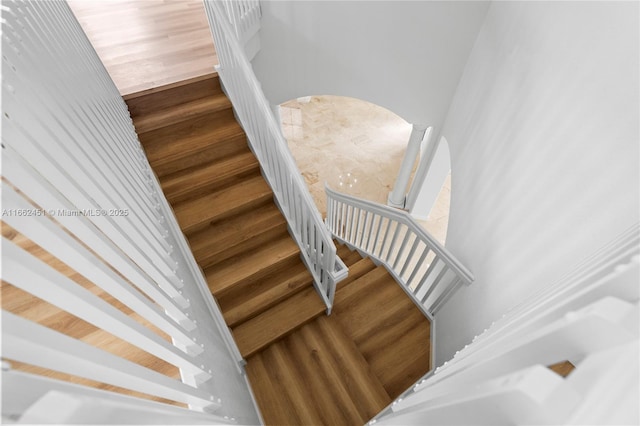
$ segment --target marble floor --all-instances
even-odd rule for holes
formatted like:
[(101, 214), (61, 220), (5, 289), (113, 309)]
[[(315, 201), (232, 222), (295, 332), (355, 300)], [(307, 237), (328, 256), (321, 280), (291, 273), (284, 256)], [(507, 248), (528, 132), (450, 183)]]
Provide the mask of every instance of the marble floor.
[[(389, 193), (393, 187), (404, 154), (411, 130), (411, 125), (385, 108), (357, 99), (334, 96), (312, 96), (289, 101), (280, 105), (280, 111), (282, 130), (300, 170), (323, 217), (326, 213), (325, 182), (335, 190), (380, 203), (385, 204)], [(447, 179), (427, 220), (418, 222), (440, 242), (444, 244), (447, 229), (450, 194), (450, 178)]]

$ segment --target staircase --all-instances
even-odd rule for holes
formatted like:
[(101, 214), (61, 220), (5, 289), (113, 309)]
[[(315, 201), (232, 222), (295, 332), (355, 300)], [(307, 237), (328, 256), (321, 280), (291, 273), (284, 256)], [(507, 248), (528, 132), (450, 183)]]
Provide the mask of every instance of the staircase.
[(212, 74), (125, 97), (140, 140), (199, 265), (247, 364), (246, 371), (266, 424), (362, 424), (371, 418), (430, 369), (430, 324), (385, 269), (341, 245), (337, 252), (350, 269), (350, 275), (338, 286), (331, 316), (325, 316), (325, 305), (313, 286), (312, 277), (301, 260), (299, 248), (289, 235), (286, 222), (273, 200), (273, 194), (261, 174), (258, 162), (248, 147), (245, 134), (235, 119), (230, 102), (222, 92), (217, 75)]
[(286, 222), (274, 202), (271, 190), (261, 175), (258, 161), (248, 147), (245, 134), (235, 119), (230, 101), (222, 92), (217, 73), (204, 76), (125, 97), (138, 135), (154, 171), (200, 266), (244, 357), (250, 356), (289, 332), (324, 312), (325, 306), (313, 287), (312, 278), (301, 260), (298, 246), (288, 234)]

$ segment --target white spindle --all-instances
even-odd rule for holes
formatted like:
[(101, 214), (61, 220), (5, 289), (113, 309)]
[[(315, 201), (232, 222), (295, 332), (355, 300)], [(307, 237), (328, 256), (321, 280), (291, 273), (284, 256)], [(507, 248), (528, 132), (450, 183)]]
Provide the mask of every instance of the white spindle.
[[(473, 279), (471, 275), (456, 259), (405, 212), (375, 203), (338, 193), (326, 187), (328, 211), (327, 226), (337, 239), (354, 247), (386, 265), (395, 277), (413, 297), (416, 302), (429, 315), (434, 313), (435, 308), (440, 309), (444, 304), (462, 284), (470, 284)], [(429, 253), (434, 253), (435, 257), (425, 271), (425, 262)]]
[[(107, 260), (162, 307), (185, 328), (190, 329), (195, 328), (181, 310), (190, 305), (167, 279), (148, 263), (135, 263), (130, 260), (143, 260), (135, 254), (133, 246), (131, 259), (121, 252), (122, 248), (126, 255), (132, 252), (125, 250), (131, 247), (128, 240), (119, 235), (99, 233), (93, 222), (86, 215), (72, 216), (60, 213), (65, 212), (77, 211), (76, 207), (67, 200), (49, 181), (45, 179), (10, 148), (6, 147), (3, 151), (3, 155), (6, 161), (3, 167), (3, 175), (12, 183), (16, 185), (41, 207), (48, 212), (53, 212), (57, 221), (63, 225), (85, 243), (100, 256)], [(166, 294), (161, 293), (154, 285), (149, 283), (149, 276)], [(109, 235), (110, 239), (104, 236)]]
[[(101, 262), (96, 262), (94, 255), (75, 239), (69, 235), (53, 222), (44, 216), (17, 216), (9, 215), (3, 218), (3, 221), (86, 277), (162, 330), (186, 347), (190, 353), (199, 353), (203, 350), (193, 343), (191, 339), (179, 325), (165, 316), (163, 312), (107, 266)], [(34, 207), (21, 198), (13, 189), (3, 183), (2, 188), (4, 209), (34, 210)], [(163, 305), (177, 309), (171, 300), (157, 291), (156, 287), (145, 282), (141, 287), (151, 289), (150, 293), (161, 299)], [(189, 329), (195, 328), (195, 324), (189, 321)]]
[[(3, 67), (3, 144), (3, 221), (21, 234), (15, 244), (3, 238), (3, 280), (19, 289), (15, 294), (32, 295), (60, 308), (69, 317), (76, 316), (141, 349), (140, 353), (162, 360), (179, 368), (180, 379), (174, 380), (141, 365), (153, 365), (142, 359), (139, 365), (72, 338), (64, 328), (58, 333), (3, 310), (3, 357), (100, 382), (188, 404), (182, 413), (188, 420), (191, 410), (212, 410), (221, 406), (217, 395), (239, 397), (243, 400), (221, 409), (226, 415), (242, 406), (238, 414), (253, 422), (257, 417), (251, 412), (250, 397), (239, 367), (241, 357), (202, 276), (139, 143), (127, 107), (66, 2), (41, 2), (9, 0), (2, 3)], [(48, 252), (53, 262), (64, 262), (65, 268), (95, 285), (89, 291), (45, 263), (37, 250), (29, 254), (33, 242)], [(132, 310), (130, 317), (93, 293), (101, 290)], [(22, 393), (33, 401), (42, 391), (24, 385), (29, 379), (19, 384)], [(145, 405), (138, 397), (128, 397), (130, 408)], [(216, 422), (217, 417), (193, 415), (193, 419)], [(127, 211), (124, 215), (99, 214), (102, 210)], [(93, 393), (89, 387), (77, 385), (82, 392)], [(55, 389), (69, 389), (70, 384), (54, 385)], [(168, 411), (166, 403), (154, 403)], [(150, 323), (147, 328), (136, 319)], [(169, 340), (155, 331), (165, 332)]]
[[(91, 388), (63, 381), (9, 369), (2, 372), (3, 387), (12, 391), (3, 393), (3, 415), (7, 418), (20, 418), (21, 422), (28, 424), (42, 424), (46, 423), (63, 424), (147, 424), (151, 425), (164, 424), (237, 424), (236, 420), (213, 414), (196, 411), (98, 389)], [(84, 399), (74, 404), (67, 401), (57, 406), (50, 406), (43, 410), (35, 404), (53, 393), (61, 393), (65, 395), (78, 397)], [(66, 414), (71, 407), (84, 414), (84, 419), (57, 417)], [(87, 405), (86, 398), (99, 401), (98, 405)], [(54, 410), (63, 406), (65, 410)]]
[(30, 254), (3, 238), (2, 244), (3, 254), (3, 279), (14, 286), (32, 294), (37, 297), (54, 305), (69, 313), (90, 323), (160, 358), (185, 370), (188, 374), (198, 377), (201, 382), (211, 377), (199, 367), (188, 361), (187, 357), (176, 348), (90, 291), (76, 284), (71, 280)]
[(175, 380), (72, 338), (2, 310), (3, 326), (3, 356), (37, 366), (74, 375), (151, 395), (189, 404), (202, 411), (212, 411), (220, 407), (216, 398), (202, 391)]

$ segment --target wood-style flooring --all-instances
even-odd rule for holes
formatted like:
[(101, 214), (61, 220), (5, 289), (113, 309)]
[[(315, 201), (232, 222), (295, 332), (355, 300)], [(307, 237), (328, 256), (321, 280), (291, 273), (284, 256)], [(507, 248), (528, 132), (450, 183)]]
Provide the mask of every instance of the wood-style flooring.
[(299, 247), (289, 235), (285, 220), (274, 202), (273, 193), (261, 174), (259, 164), (247, 145), (246, 137), (235, 119), (230, 102), (221, 91), (218, 76), (214, 74), (125, 97), (142, 144), (200, 267), (247, 364), (246, 371), (266, 424), (364, 424), (430, 369), (430, 324), (386, 270), (345, 247), (339, 247), (340, 255), (350, 268), (350, 276), (338, 286), (332, 316), (326, 316), (326, 307), (313, 286), (312, 277), (301, 260)]
[(211, 73), (218, 62), (202, 0), (68, 0), (69, 4), (96, 51), (122, 95), (129, 94)]

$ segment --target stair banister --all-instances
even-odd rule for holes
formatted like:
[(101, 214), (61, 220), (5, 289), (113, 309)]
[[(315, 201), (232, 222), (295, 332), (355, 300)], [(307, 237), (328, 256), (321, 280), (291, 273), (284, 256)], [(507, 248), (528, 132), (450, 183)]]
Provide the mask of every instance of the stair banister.
[(211, 0), (205, 0), (205, 8), (209, 20), (220, 65), (217, 68), (226, 93), (230, 99), (240, 122), (248, 137), (250, 147), (260, 162), (265, 178), (273, 190), (275, 198), (289, 225), (292, 235), (301, 249), (302, 256), (314, 279), (314, 284), (330, 312), (335, 292), (336, 283), (345, 277), (348, 270), (336, 254), (336, 249), (330, 233), (327, 229), (290, 152), (265, 96), (237, 35), (238, 33), (229, 17), (233, 10), (225, 9), (225, 3)]
[[(138, 140), (127, 107), (114, 84), (66, 2), (3, 1), (3, 99), (2, 129), (3, 181), (3, 297), (5, 285), (13, 290), (3, 303), (3, 336), (9, 339), (3, 349), (2, 378), (11, 377), (11, 387), (3, 393), (3, 415), (18, 421), (30, 405), (35, 408), (52, 393), (80, 396), (86, 395), (150, 414), (164, 412), (197, 422), (232, 424), (234, 415), (255, 423), (257, 419), (240, 365), (241, 357), (191, 253)], [(35, 367), (45, 369), (44, 374), (65, 373), (106, 386), (121, 387), (123, 395), (59, 379), (41, 378), (31, 373)], [(28, 312), (41, 304), (51, 307), (61, 326), (56, 332), (41, 316), (36, 320), (15, 307), (24, 305)], [(107, 332), (131, 349), (114, 355), (90, 339), (112, 341)], [(142, 353), (152, 354), (166, 363), (179, 378), (156, 372)], [(165, 398), (185, 404), (181, 407), (131, 396), (132, 392), (143, 392), (151, 399)], [(77, 325), (91, 331), (87, 341), (75, 336)], [(92, 412), (92, 422), (108, 422), (113, 420)], [(58, 419), (66, 410), (47, 413)], [(133, 352), (139, 358), (126, 359)]]
[(379, 262), (383, 263), (396, 279), (427, 315), (431, 319), (460, 286), (470, 284), (473, 280), (472, 274), (444, 247), (415, 221), (407, 212), (366, 200), (340, 193), (325, 185), (327, 197), (327, 214), (326, 223), (333, 235), (342, 242)]

